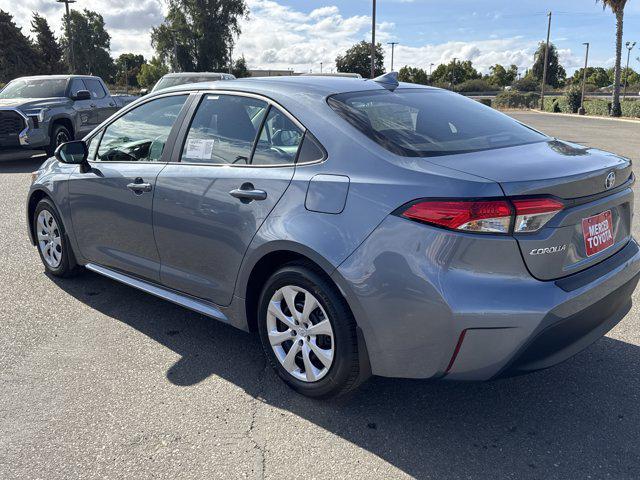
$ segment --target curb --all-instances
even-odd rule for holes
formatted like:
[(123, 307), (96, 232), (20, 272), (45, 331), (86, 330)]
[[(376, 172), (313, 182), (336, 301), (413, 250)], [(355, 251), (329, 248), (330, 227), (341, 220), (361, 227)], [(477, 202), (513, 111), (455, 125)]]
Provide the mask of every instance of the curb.
[(549, 115), (569, 117), (578, 118), (583, 118), (603, 120), (618, 122), (636, 123), (640, 123), (640, 119), (626, 118), (617, 118), (605, 116), (586, 115), (582, 115), (566, 113), (561, 113), (549, 112), (533, 109), (528, 109), (526, 110), (519, 110), (517, 111), (530, 112), (544, 114)]

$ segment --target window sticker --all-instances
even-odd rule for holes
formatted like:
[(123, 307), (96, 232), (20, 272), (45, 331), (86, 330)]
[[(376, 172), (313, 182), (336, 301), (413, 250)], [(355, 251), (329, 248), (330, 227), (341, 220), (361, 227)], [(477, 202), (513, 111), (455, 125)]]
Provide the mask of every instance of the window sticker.
[(215, 141), (212, 139), (190, 139), (187, 141), (186, 152), (186, 157), (190, 159), (209, 160), (211, 159)]

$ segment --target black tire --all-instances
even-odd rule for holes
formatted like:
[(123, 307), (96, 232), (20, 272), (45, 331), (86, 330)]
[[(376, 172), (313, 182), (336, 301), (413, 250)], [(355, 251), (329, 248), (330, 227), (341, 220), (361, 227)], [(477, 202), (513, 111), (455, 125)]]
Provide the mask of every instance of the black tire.
[[(297, 392), (306, 396), (318, 398), (328, 398), (344, 394), (356, 388), (360, 384), (359, 373), (360, 369), (356, 325), (354, 318), (345, 300), (330, 279), (313, 265), (305, 262), (294, 262), (284, 266), (274, 273), (266, 282), (260, 297), (258, 313), (258, 328), (264, 352), (268, 361), (281, 379)], [(296, 378), (284, 368), (271, 346), (267, 331), (267, 310), (275, 291), (287, 285), (291, 285), (303, 288), (317, 299), (328, 316), (334, 335), (334, 352), (333, 360), (325, 376), (314, 382), (307, 382)]]
[[(33, 217), (33, 230), (35, 234), (36, 245), (42, 262), (47, 272), (58, 277), (70, 277), (77, 274), (79, 269), (63, 224), (59, 214), (55, 206), (51, 200), (47, 198), (42, 198), (36, 206)], [(42, 211), (48, 212), (54, 219), (59, 233), (61, 256), (59, 265), (50, 265), (45, 258), (41, 244), (38, 238), (39, 228), (38, 219)]]
[(53, 156), (57, 147), (61, 144), (69, 141), (73, 140), (73, 136), (67, 127), (61, 124), (55, 124), (52, 129), (50, 137), (50, 141), (49, 145), (46, 149), (47, 156)]

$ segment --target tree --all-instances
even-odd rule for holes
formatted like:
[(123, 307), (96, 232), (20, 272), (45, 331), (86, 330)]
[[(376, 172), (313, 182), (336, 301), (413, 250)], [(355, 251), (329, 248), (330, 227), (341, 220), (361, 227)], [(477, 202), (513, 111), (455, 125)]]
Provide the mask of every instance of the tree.
[(596, 2), (601, 2), (604, 10), (608, 6), (614, 14), (616, 18), (616, 52), (614, 72), (613, 90), (612, 101), (611, 116), (617, 117), (621, 116), (622, 112), (620, 102), (621, 67), (621, 66), (623, 31), (623, 25), (624, 9), (628, 0), (596, 0)]
[(142, 66), (145, 62), (143, 55), (131, 53), (123, 53), (115, 60), (116, 75), (115, 79), (117, 83), (122, 83), (128, 86), (138, 87), (139, 85), (137, 78), (138, 75)]
[[(371, 43), (363, 40), (347, 50), (344, 55), (339, 55), (336, 59), (336, 65), (338, 72), (357, 73), (366, 78), (370, 78), (371, 74)], [(374, 66), (375, 76), (381, 75), (385, 72), (384, 65), (384, 52), (381, 44), (377, 42), (375, 50), (375, 57)]]
[(500, 64), (496, 64), (490, 68), (490, 74), (487, 80), (492, 84), (499, 87), (505, 87), (510, 85), (514, 82), (517, 77), (518, 71), (518, 67), (513, 64), (507, 69)]
[(53, 33), (46, 19), (34, 11), (31, 23), (31, 30), (35, 35), (35, 48), (39, 56), (39, 62), (41, 66), (40, 71), (43, 74), (59, 74), (63, 73), (67, 70), (62, 62), (62, 50)]
[(152, 88), (161, 77), (169, 72), (168, 68), (162, 62), (158, 57), (153, 57), (148, 63), (144, 63), (140, 68), (140, 71), (136, 78), (137, 82), (139, 86), (148, 89)]
[(65, 13), (63, 24), (63, 35), (61, 43), (66, 55), (70, 52), (69, 47), (70, 43), (69, 28), (73, 35), (74, 64), (72, 73), (97, 75), (108, 81), (112, 81), (115, 68), (110, 53), (110, 36), (106, 31), (103, 17), (96, 12), (85, 9), (81, 12), (76, 10), (71, 10), (68, 19)]
[(29, 75), (38, 73), (39, 67), (39, 55), (29, 38), (24, 35), (21, 30), (15, 23), (12, 16), (6, 12), (0, 9), (0, 82), (6, 82), (20, 76)]
[(247, 63), (243, 55), (242, 57), (238, 59), (233, 63), (232, 68), (232, 74), (237, 78), (243, 78), (251, 76), (247, 67)]
[[(601, 67), (587, 67), (586, 72), (586, 83), (594, 85), (597, 88), (605, 87), (611, 84), (607, 70)], [(584, 67), (574, 71), (574, 74), (571, 79), (571, 84), (576, 84), (581, 85), (583, 78)]]
[(463, 61), (453, 60), (446, 64), (441, 64), (433, 71), (431, 81), (441, 85), (455, 85), (470, 80), (479, 79), (483, 77), (473, 66), (470, 60)]
[[(549, 46), (547, 72), (546, 84), (556, 88), (563, 86), (566, 78), (566, 71), (560, 64), (557, 49), (551, 42)], [(534, 79), (541, 83), (543, 76), (545, 52), (545, 43), (541, 41), (534, 56), (534, 63), (530, 72)]]
[(229, 64), (230, 52), (234, 35), (239, 35), (241, 31), (239, 21), (249, 13), (244, 0), (168, 0), (168, 13), (163, 24), (152, 29), (151, 40), (159, 58), (177, 71), (212, 71), (219, 70)]
[(429, 81), (429, 77), (425, 70), (415, 67), (404, 66), (399, 70), (398, 77), (398, 81), (420, 84), (426, 85), (430, 83)]

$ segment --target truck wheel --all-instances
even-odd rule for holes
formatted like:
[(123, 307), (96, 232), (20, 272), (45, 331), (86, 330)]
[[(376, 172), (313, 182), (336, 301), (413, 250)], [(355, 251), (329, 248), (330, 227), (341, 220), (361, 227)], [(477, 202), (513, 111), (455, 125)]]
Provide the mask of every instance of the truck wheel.
[(53, 127), (50, 138), (50, 143), (46, 150), (47, 156), (53, 156), (57, 147), (61, 144), (69, 141), (73, 140), (73, 137), (69, 131), (63, 124), (58, 124)]

